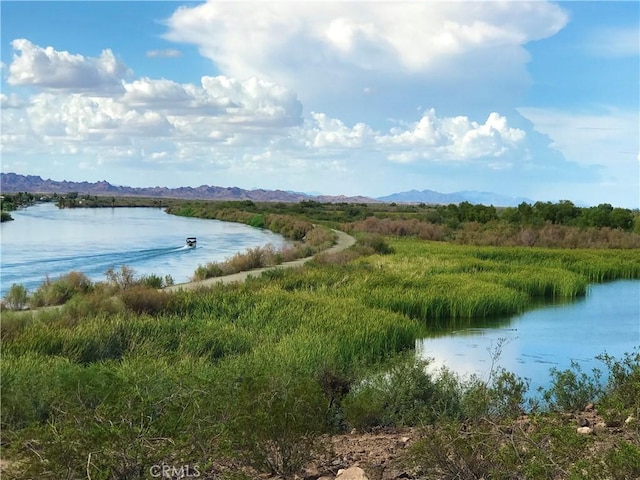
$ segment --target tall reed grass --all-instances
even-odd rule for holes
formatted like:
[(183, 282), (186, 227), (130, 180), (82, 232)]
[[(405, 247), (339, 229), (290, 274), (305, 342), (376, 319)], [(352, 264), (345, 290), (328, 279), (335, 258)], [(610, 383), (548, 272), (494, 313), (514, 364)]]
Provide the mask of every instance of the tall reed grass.
[(403, 238), (386, 240), (394, 253), (360, 257), (345, 265), (312, 261), (305, 269), (275, 271), (242, 284), (220, 285), (207, 289), (178, 291), (162, 298), (162, 307), (151, 312), (141, 307), (154, 298), (136, 302), (136, 309), (119, 297), (111, 307), (97, 311), (82, 307), (81, 296), (62, 308), (39, 313), (7, 313), (2, 323), (2, 399), (1, 424), (8, 457), (30, 467), (22, 478), (78, 478), (86, 476), (87, 452), (93, 452), (91, 478), (106, 478), (106, 471), (116, 472), (118, 478), (131, 478), (133, 465), (149, 465), (157, 462), (230, 457), (229, 463), (261, 459), (253, 466), (288, 474), (316, 448), (319, 435), (342, 425), (340, 400), (372, 366), (382, 364), (400, 352), (412, 350), (424, 326), (435, 327), (469, 323), (474, 319), (522, 311), (541, 298), (573, 298), (584, 294), (587, 282), (618, 278), (640, 278), (640, 251), (557, 250), (481, 247), (454, 245)]

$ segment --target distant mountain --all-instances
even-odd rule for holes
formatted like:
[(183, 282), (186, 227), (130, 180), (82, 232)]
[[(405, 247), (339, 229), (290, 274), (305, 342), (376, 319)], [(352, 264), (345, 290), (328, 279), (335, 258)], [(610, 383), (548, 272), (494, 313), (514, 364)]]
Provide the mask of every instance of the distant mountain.
[(414, 190), (396, 193), (386, 196), (377, 198), (377, 200), (384, 202), (409, 203), (442, 204), (457, 204), (466, 201), (473, 204), (479, 204), (499, 206), (516, 206), (522, 202), (533, 203), (530, 199), (519, 197), (510, 197), (489, 192), (467, 191), (463, 191), (451, 193), (442, 193), (430, 190), (424, 190), (422, 191)]
[(236, 187), (225, 187), (202, 185), (198, 187), (181, 187), (177, 188), (157, 187), (137, 187), (115, 186), (106, 181), (94, 182), (79, 182), (44, 180), (39, 176), (27, 175), (21, 175), (14, 173), (0, 173), (0, 192), (7, 193), (25, 192), (42, 193), (64, 193), (77, 192), (82, 195), (113, 196), (132, 196), (164, 198), (227, 200), (249, 200), (261, 202), (297, 202), (305, 200), (312, 200), (322, 202), (373, 203), (378, 201), (369, 197), (357, 196), (352, 197), (320, 195), (314, 196), (302, 193), (260, 189), (246, 190)]

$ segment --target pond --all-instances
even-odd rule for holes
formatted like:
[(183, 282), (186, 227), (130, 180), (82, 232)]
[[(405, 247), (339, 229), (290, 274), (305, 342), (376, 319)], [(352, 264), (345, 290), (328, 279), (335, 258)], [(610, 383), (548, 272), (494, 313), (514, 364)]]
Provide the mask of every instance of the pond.
[[(82, 272), (94, 281), (105, 280), (104, 272), (110, 267), (118, 268), (123, 265), (133, 268), (137, 275), (171, 275), (176, 283), (187, 282), (199, 264), (221, 260), (252, 247), (269, 244), (280, 246), (288, 243), (284, 238), (267, 230), (255, 228), (242, 224), (168, 215), (160, 208), (95, 208), (59, 209), (52, 203), (43, 203), (11, 213), (15, 221), (1, 223), (1, 293), (3, 297), (13, 283), (21, 283), (30, 291), (36, 289), (48, 275), (51, 279), (75, 270)], [(186, 237), (197, 237), (197, 248), (186, 248)]]
[(416, 343), (417, 354), (422, 358), (432, 358), (434, 367), (445, 366), (462, 375), (476, 374), (486, 379), (491, 371), (493, 353), (501, 346), (501, 353), (497, 362), (499, 366), (531, 380), (530, 393), (534, 393), (539, 386), (548, 387), (550, 368), (565, 369), (570, 367), (572, 361), (578, 362), (584, 370), (590, 373), (592, 368), (604, 366), (594, 357), (605, 352), (618, 358), (640, 346), (640, 281), (632, 280), (590, 285), (586, 297), (570, 302), (548, 305), (507, 318), (497, 319), (467, 328), (443, 330), (435, 332)]

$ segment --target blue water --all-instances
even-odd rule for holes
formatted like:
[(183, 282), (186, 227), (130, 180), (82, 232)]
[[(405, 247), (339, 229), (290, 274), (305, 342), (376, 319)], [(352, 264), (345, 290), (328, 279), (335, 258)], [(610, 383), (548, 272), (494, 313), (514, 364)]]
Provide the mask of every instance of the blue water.
[[(187, 282), (199, 264), (222, 260), (246, 248), (269, 244), (280, 246), (287, 243), (285, 239), (269, 231), (235, 223), (172, 216), (157, 208), (128, 208), (58, 209), (53, 203), (44, 203), (11, 213), (14, 221), (0, 223), (1, 243), (0, 295), (4, 296), (13, 283), (21, 283), (30, 291), (35, 290), (47, 276), (52, 279), (72, 271), (81, 271), (94, 281), (105, 280), (104, 272), (111, 267), (118, 268), (124, 264), (133, 269), (137, 275), (156, 274), (162, 276), (171, 275), (176, 283)], [(197, 236), (197, 248), (186, 248), (185, 239), (190, 236)]]
[(445, 366), (462, 375), (474, 374), (487, 379), (491, 370), (493, 352), (503, 343), (497, 365), (531, 380), (530, 392), (549, 385), (549, 368), (568, 369), (574, 360), (589, 374), (593, 368), (603, 368), (603, 364), (594, 358), (604, 352), (618, 358), (640, 346), (640, 280), (592, 284), (586, 297), (573, 302), (546, 306), (508, 318), (498, 319), (483, 326), (437, 332), (433, 337), (421, 339), (417, 344), (418, 355), (422, 358), (431, 358), (435, 367)]

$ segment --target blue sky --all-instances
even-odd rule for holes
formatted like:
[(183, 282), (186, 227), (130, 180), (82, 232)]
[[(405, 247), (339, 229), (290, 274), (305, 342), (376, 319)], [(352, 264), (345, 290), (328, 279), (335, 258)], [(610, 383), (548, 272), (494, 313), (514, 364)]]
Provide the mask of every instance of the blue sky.
[(197, 186), (202, 184), (374, 196), (412, 189), (442, 191), (479, 190), (546, 201), (566, 199), (585, 204), (609, 203), (636, 209), (640, 204), (639, 34), (640, 10), (638, 2), (318, 2), (1, 2), (2, 171), (36, 175), (56, 180), (99, 181), (135, 186)]

